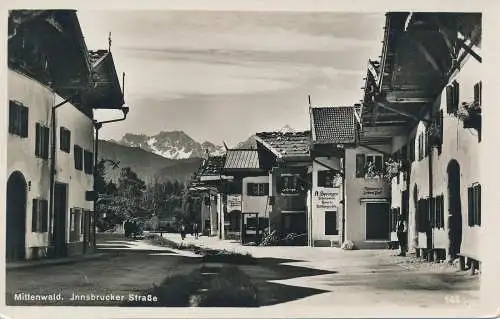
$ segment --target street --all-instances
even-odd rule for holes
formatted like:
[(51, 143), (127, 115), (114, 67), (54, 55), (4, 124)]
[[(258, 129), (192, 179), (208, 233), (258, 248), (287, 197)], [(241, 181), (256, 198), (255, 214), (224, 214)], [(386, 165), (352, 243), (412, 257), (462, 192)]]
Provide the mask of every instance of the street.
[[(448, 265), (423, 263), (411, 257), (395, 257), (395, 251), (385, 250), (345, 251), (335, 248), (287, 247), (262, 247), (242, 246), (232, 241), (222, 241), (212, 237), (202, 237), (198, 239), (188, 236), (183, 244), (195, 244), (201, 247), (220, 249), (252, 254), (260, 262), (256, 265), (238, 265), (239, 269), (246, 273), (260, 290), (259, 306), (268, 306), (278, 309), (291, 306), (380, 306), (389, 305), (444, 309), (451, 306), (455, 309), (467, 309), (479, 301), (479, 278), (464, 272), (460, 272)], [(79, 263), (8, 270), (6, 285), (7, 295), (6, 302), (10, 305), (45, 304), (58, 305), (73, 305), (126, 306), (130, 298), (149, 298), (143, 293), (169, 276), (189, 273), (200, 266), (200, 258), (190, 252), (154, 246), (143, 240), (125, 240), (120, 235), (99, 235), (98, 245), (106, 257)], [(64, 300), (38, 301), (21, 300), (21, 293), (36, 295), (61, 294)], [(179, 234), (164, 234), (170, 241), (181, 242)], [(16, 293), (18, 301), (13, 300)]]

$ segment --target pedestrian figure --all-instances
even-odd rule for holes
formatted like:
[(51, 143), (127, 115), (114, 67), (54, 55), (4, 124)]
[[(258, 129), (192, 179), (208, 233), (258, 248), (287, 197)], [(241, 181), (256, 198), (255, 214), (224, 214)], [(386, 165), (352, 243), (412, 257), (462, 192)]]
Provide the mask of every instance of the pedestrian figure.
[(197, 240), (199, 235), (198, 224), (196, 223), (194, 223), (193, 228), (194, 235)]
[(184, 225), (182, 224), (180, 228), (181, 235), (181, 239), (184, 240), (186, 236), (186, 230)]
[(128, 238), (130, 235), (130, 223), (129, 219), (127, 219), (124, 224), (124, 230), (125, 238)]
[(397, 237), (399, 242), (400, 250), (400, 254), (397, 256), (406, 256), (407, 248), (407, 235), (408, 229), (406, 219), (404, 215), (400, 214), (398, 217), (397, 230)]

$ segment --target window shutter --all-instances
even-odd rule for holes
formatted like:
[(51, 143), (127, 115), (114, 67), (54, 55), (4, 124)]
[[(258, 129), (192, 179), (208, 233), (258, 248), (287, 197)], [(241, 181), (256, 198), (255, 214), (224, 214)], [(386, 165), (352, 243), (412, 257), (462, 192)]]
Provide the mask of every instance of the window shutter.
[(446, 86), (446, 98), (447, 112), (448, 114), (453, 113), (453, 105), (454, 101), (453, 92), (453, 87), (451, 86)]
[(266, 183), (264, 185), (264, 195), (266, 195), (266, 197), (269, 193), (269, 185), (270, 184)]
[(21, 112), (21, 119), (20, 136), (25, 138), (28, 137), (28, 133), (29, 129), (28, 130), (29, 116), (29, 111), (28, 107), (24, 107), (24, 106), (20, 108)]
[(43, 200), (42, 203), (42, 216), (41, 221), (42, 223), (41, 228), (42, 232), (47, 232), (48, 230), (48, 202), (47, 200)]
[(38, 210), (38, 201), (37, 199), (33, 199), (32, 202), (32, 232), (37, 232), (37, 228)]
[(453, 85), (453, 112), (456, 112), (460, 103), (460, 86), (458, 82), (454, 80)]
[(47, 159), (48, 158), (49, 148), (49, 144), (50, 136), (49, 138), (50, 133), (50, 129), (47, 127), (43, 127), (43, 158)]
[(247, 186), (247, 194), (248, 196), (252, 196), (253, 185), (255, 184), (251, 183), (248, 183)]
[(481, 226), (481, 190), (481, 184), (477, 185), (477, 222), (478, 226)]
[(473, 189), (474, 188), (470, 187), (468, 189), (468, 224), (469, 226), (473, 226), (474, 220), (474, 215), (473, 196)]
[(36, 123), (36, 127), (35, 150), (35, 155), (37, 156), (41, 156), (41, 125), (38, 123)]
[(479, 105), (479, 83), (475, 83), (477, 84), (474, 84), (474, 103)]
[(9, 101), (9, 133), (15, 133), (16, 111), (16, 106), (14, 102), (13, 101)]
[(356, 157), (356, 177), (363, 177), (364, 173), (365, 161), (365, 155), (363, 154), (357, 154)]
[(436, 227), (436, 222), (437, 218), (436, 217), (436, 208), (435, 201), (436, 203), (436, 198), (430, 198), (430, 217), (429, 215), (430, 223), (432, 228)]

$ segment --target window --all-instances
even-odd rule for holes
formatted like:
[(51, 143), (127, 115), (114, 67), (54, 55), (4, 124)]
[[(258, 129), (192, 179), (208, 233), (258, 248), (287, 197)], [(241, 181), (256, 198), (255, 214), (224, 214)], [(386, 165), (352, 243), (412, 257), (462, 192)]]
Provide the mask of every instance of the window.
[(337, 224), (337, 211), (325, 211), (325, 235), (337, 235), (339, 234)]
[(70, 213), (70, 241), (79, 241), (80, 239), (81, 229), (80, 231), (81, 223), (81, 215), (82, 209), (78, 208), (71, 208)]
[(33, 199), (32, 210), (32, 232), (36, 232), (40, 233), (47, 232), (48, 226), (48, 201), (44, 199)]
[(336, 172), (332, 170), (321, 170), (323, 171), (318, 171), (317, 175), (318, 179), (317, 184), (318, 187), (332, 188), (336, 186), (334, 185), (335, 179), (337, 172)]
[(440, 229), (443, 228), (444, 230), (444, 199), (443, 195), (440, 195), (433, 199), (433, 202), (431, 210), (431, 222), (434, 228)]
[(64, 127), (60, 127), (60, 150), (61, 150), (67, 153), (70, 153), (71, 137), (71, 133), (68, 129)]
[(48, 127), (43, 125), (39, 123), (36, 123), (36, 130), (35, 151), (35, 155), (40, 158), (47, 159), (48, 159), (49, 149), (49, 141), (50, 131)]
[(298, 174), (283, 174), (280, 179), (280, 184), (279, 182), (280, 188), (279, 187), (281, 195), (282, 194), (298, 194), (306, 191), (305, 182), (300, 177)]
[(267, 183), (248, 183), (247, 186), (247, 195), (250, 196), (267, 196), (269, 193), (269, 184)]
[(356, 154), (356, 177), (374, 176), (378, 176), (383, 175), (384, 164), (384, 156), (378, 154), (374, 155)]
[(17, 135), (24, 138), (28, 137), (28, 107), (23, 106), (22, 104), (11, 100), (9, 103), (9, 133), (12, 134)]
[(447, 86), (446, 89), (446, 95), (447, 113), (449, 114), (454, 113), (458, 110), (460, 94), (459, 96), (459, 83), (455, 81), (454, 80), (452, 84)]
[(74, 147), (74, 157), (75, 169), (80, 170), (84, 169), (83, 168), (83, 150), (80, 146), (76, 145)]
[(468, 225), (472, 227), (473, 226), (481, 226), (481, 185), (477, 184), (468, 188)]
[(93, 153), (89, 151), (85, 150), (84, 153), (84, 170), (86, 174), (92, 174), (93, 172)]
[(482, 82), (480, 81), (474, 85), (474, 103), (479, 106), (482, 106)]

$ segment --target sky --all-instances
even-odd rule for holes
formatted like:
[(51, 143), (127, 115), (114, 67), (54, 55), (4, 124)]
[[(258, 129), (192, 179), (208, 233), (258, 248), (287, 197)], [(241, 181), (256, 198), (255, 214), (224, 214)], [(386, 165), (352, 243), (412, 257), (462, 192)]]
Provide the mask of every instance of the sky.
[[(111, 31), (111, 50), (119, 75), (125, 72), (125, 101), (131, 110), (126, 121), (107, 125), (101, 131), (102, 138), (119, 140), (126, 133), (153, 135), (163, 131), (182, 130), (199, 142), (208, 141), (218, 144), (226, 143), (231, 147), (257, 132), (278, 130), (286, 124), (297, 130), (309, 129), (308, 94), (313, 106), (353, 105), (361, 100), (368, 59), (377, 59), (382, 49), (384, 13), (296, 12), (214, 11), (77, 11), (88, 49), (107, 49), (108, 35)], [(101, 113), (95, 114), (100, 119), (112, 115)]]

